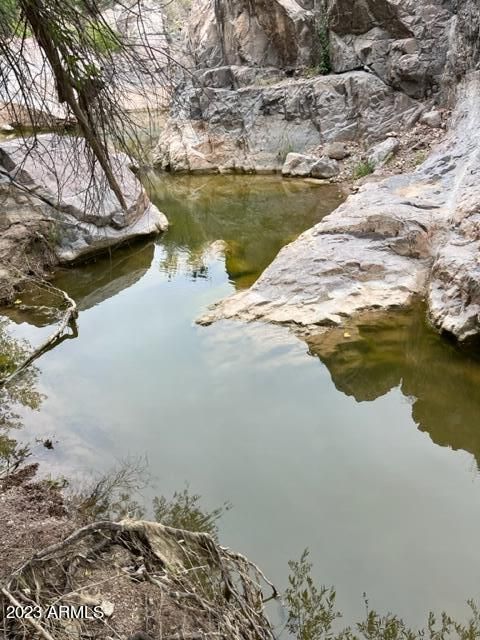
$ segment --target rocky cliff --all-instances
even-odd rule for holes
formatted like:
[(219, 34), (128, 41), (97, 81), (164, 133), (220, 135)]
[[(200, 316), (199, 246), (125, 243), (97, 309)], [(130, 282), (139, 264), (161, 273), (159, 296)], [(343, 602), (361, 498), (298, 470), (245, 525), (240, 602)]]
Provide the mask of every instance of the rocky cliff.
[(188, 29), (188, 38), (191, 51), (197, 66), (211, 68), (232, 65), (263, 67), (274, 67), (286, 69), (315, 63), (315, 26), (314, 13), (305, 9), (303, 5), (295, 0), (224, 0), (197, 0), (193, 6)]
[(455, 85), (478, 58), (478, 11), (470, 0), (356, 0), (319, 0), (299, 3), (294, 0), (240, 0), (193, 0), (186, 38), (193, 73), (178, 89), (167, 128), (156, 149), (154, 160), (159, 167), (172, 171), (279, 171), (289, 151), (323, 153), (321, 146), (332, 141), (352, 141), (362, 143), (380, 141), (389, 131), (408, 128), (435, 104), (452, 105)]
[(477, 175), (480, 170), (480, 138), (477, 125), (480, 118), (480, 72), (474, 72), (465, 79), (459, 92), (459, 103), (449, 137), (415, 173), (394, 177), (379, 183), (368, 183), (319, 224), (282, 250), (276, 259), (250, 290), (238, 294), (220, 303), (202, 318), (200, 322), (209, 323), (222, 317), (260, 320), (288, 324), (303, 333), (315, 333), (319, 328), (341, 324), (344, 318), (365, 310), (407, 306), (417, 297), (426, 297), (432, 322), (441, 330), (465, 341), (476, 336), (480, 330), (480, 220), (479, 212), (480, 190)]
[(333, 72), (341, 72), (365, 66), (387, 84), (415, 98), (431, 97), (440, 91), (445, 68), (454, 18), (455, 0), (439, 0), (435, 2), (421, 0), (330, 0), (328, 4), (327, 19), (330, 32), (330, 48)]

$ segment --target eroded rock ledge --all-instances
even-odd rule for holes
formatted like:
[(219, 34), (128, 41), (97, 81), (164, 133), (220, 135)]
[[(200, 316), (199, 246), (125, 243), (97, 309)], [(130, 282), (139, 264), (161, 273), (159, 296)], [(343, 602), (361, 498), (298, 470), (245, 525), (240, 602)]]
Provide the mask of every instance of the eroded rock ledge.
[(0, 299), (8, 299), (12, 293), (12, 288), (26, 273), (41, 275), (45, 269), (60, 263), (72, 262), (134, 238), (159, 233), (167, 228), (168, 220), (149, 200), (141, 184), (129, 168), (128, 158), (123, 154), (112, 154), (112, 163), (117, 178), (122, 187), (128, 210), (123, 211), (98, 165), (92, 175), (84, 141), (75, 137), (46, 134), (33, 139), (18, 139), (0, 144)]
[(480, 184), (478, 180), (480, 169), (480, 135), (478, 128), (480, 113), (480, 72), (471, 72), (459, 87), (457, 106), (447, 138), (417, 171), (364, 186), (335, 211), (284, 249), (251, 289), (237, 294), (218, 303), (198, 320), (203, 325), (224, 318), (237, 318), (248, 321), (261, 320), (289, 325), (303, 334), (318, 333), (320, 327), (342, 324), (343, 319), (365, 309), (385, 309), (407, 306), (417, 296), (426, 297), (431, 320), (438, 329), (464, 341), (480, 334)]

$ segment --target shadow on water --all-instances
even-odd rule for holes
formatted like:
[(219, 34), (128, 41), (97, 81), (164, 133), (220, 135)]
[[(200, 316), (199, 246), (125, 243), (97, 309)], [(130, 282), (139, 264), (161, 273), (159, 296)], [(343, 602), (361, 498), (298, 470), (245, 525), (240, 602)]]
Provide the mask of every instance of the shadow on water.
[[(98, 305), (121, 292), (135, 285), (147, 272), (151, 266), (153, 260), (155, 247), (154, 242), (150, 240), (137, 242), (108, 254), (104, 254), (84, 264), (59, 271), (55, 278), (55, 286), (64, 290), (75, 300), (80, 313)], [(33, 286), (22, 292), (20, 303), (2, 310), (3, 314), (16, 324), (26, 323), (38, 327), (51, 326), (58, 318), (57, 302), (48, 290)]]
[(335, 329), (326, 334), (311, 338), (308, 342), (311, 354), (318, 356), (328, 368), (333, 382), (338, 390), (360, 402), (371, 402), (385, 395), (393, 389), (399, 387), (403, 395), (411, 401), (413, 419), (421, 430), (427, 432), (435, 443), (457, 450), (465, 450), (473, 454), (480, 465), (480, 427), (479, 412), (480, 366), (478, 354), (467, 354), (451, 343), (438, 335), (428, 323), (425, 306), (419, 303), (411, 309), (386, 313), (371, 313), (349, 323), (346, 328)]

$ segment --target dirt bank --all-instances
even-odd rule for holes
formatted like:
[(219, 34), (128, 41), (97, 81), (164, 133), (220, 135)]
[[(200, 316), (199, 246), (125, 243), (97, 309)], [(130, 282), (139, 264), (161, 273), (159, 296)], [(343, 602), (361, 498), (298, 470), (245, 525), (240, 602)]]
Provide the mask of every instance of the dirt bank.
[(220, 546), (209, 534), (190, 532), (140, 520), (106, 521), (89, 521), (77, 504), (65, 499), (55, 482), (36, 480), (37, 464), (32, 464), (3, 475), (0, 485), (0, 552), (2, 559), (0, 571), (0, 635), (8, 639), (41, 637), (47, 640), (65, 640), (72, 637), (107, 640), (114, 638), (122, 640), (197, 639), (227, 636), (241, 640), (273, 640), (272, 629), (263, 612), (263, 595), (258, 585), (261, 581), (271, 589), (258, 569), (244, 557)]

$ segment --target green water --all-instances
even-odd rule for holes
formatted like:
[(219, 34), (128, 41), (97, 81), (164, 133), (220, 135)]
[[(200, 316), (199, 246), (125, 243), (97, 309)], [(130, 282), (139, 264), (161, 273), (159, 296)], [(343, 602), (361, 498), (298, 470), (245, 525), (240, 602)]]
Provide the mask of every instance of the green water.
[[(173, 225), (164, 238), (131, 247), (90, 264), (61, 273), (56, 282), (76, 298), (80, 309), (77, 335), (43, 357), (26, 384), (38, 394), (31, 408), (13, 403), (24, 428), (14, 432), (25, 441), (53, 436), (55, 450), (33, 447), (49, 472), (81, 479), (127, 455), (146, 456), (158, 488), (145, 491), (143, 498), (148, 503), (154, 492), (169, 494), (188, 483), (210, 509), (230, 500), (234, 507), (220, 521), (221, 541), (252, 556), (281, 587), (285, 586), (288, 562), (309, 546), (318, 581), (337, 587), (339, 605), (349, 621), (363, 616), (362, 592), (379, 611), (393, 610), (413, 624), (423, 624), (427, 610), (446, 610), (461, 618), (467, 597), (480, 600), (480, 481), (477, 467), (480, 454), (480, 363), (439, 338), (426, 324), (421, 304), (408, 312), (358, 319), (352, 326), (304, 344), (281, 328), (225, 322), (202, 329), (193, 322), (208, 304), (254, 281), (281, 247), (336, 206), (341, 198), (334, 189), (270, 178), (216, 177), (165, 179), (154, 184), (154, 197)], [(51, 331), (49, 311), (25, 308), (35, 300), (24, 296), (22, 305), (9, 312), (11, 332), (36, 344)]]

